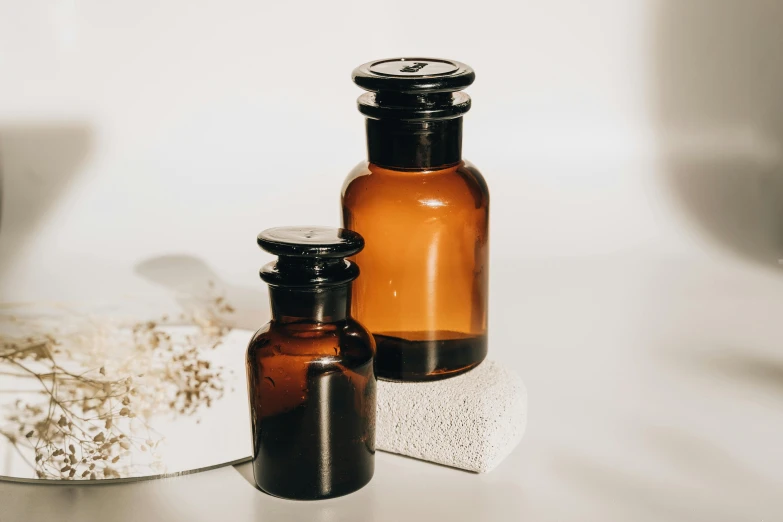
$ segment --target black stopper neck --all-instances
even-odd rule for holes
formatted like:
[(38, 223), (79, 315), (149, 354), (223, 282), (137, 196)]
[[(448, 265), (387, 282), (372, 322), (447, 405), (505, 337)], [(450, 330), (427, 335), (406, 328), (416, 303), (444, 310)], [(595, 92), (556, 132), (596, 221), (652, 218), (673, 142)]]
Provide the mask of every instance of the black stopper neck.
[(368, 162), (387, 168), (403, 170), (427, 170), (456, 164), (461, 161), (462, 138), (462, 117), (446, 119), (415, 121), (407, 120), (367, 118), (366, 123)]

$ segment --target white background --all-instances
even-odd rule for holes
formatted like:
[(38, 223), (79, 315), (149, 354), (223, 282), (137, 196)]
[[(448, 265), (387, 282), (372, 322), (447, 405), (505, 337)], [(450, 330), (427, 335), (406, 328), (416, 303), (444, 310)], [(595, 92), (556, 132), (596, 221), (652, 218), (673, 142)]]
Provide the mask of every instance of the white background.
[(482, 169), (491, 191), (491, 352), (521, 372), (531, 391), (531, 427), (522, 445), (496, 473), (465, 487), (503, 491), (509, 513), (540, 519), (733, 520), (780, 516), (783, 458), (780, 450), (783, 362), (780, 355), (783, 235), (783, 3), (774, 1), (672, 0), (377, 2), (0, 1), (0, 170), (3, 190), (0, 229), (0, 297), (1, 301), (164, 299), (209, 277), (218, 281), (238, 305), (243, 327), (265, 323), (263, 286), (255, 273), (268, 258), (256, 248), (255, 235), (266, 227), (293, 224), (339, 225), (339, 192), (344, 176), (364, 155), (364, 128), (354, 101), (361, 91), (349, 81), (352, 68), (371, 59), (408, 55), (454, 58), (474, 66), (473, 108), (465, 118), (464, 155)]
[[(732, 161), (753, 183), (762, 177), (780, 196), (780, 180), (770, 172), (780, 167), (783, 71), (778, 55), (783, 39), (777, 33), (782, 8), (775, 2), (653, 2), (601, 0), (589, 3), (559, 0), (548, 2), (393, 2), (152, 2), (6, 1), (0, 19), (0, 116), (4, 184), (1, 293), (5, 299), (106, 296), (145, 290), (145, 283), (133, 275), (132, 266), (161, 253), (196, 255), (230, 283), (251, 286), (261, 258), (253, 238), (267, 226), (298, 223), (339, 224), (339, 190), (345, 174), (365, 156), (363, 122), (354, 105), (360, 90), (349, 81), (354, 66), (379, 57), (416, 54), (457, 58), (475, 67), (474, 108), (466, 118), (464, 154), (484, 171), (492, 193), (492, 251), (495, 263), (513, 259), (612, 255), (630, 251), (667, 254), (698, 253), (706, 236), (691, 216), (667, 167), (713, 154), (717, 165)], [(766, 205), (753, 224), (779, 239), (780, 199), (766, 200), (762, 194), (742, 194), (747, 206)], [(770, 264), (776, 256), (755, 244)], [(686, 173), (691, 177), (709, 177), (711, 173)]]

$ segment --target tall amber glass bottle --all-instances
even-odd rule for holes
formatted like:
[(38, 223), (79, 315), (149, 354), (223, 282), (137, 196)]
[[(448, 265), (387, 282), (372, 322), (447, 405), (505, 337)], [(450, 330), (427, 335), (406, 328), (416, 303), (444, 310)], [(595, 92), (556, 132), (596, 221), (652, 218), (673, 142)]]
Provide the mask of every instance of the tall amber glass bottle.
[(366, 240), (366, 248), (354, 258), (363, 271), (353, 287), (353, 315), (373, 333), (377, 345), (376, 368), (377, 377), (403, 381), (435, 380), (453, 376), (473, 368), (485, 358), (487, 351), (488, 252), (489, 192), (480, 171), (461, 157), (463, 115), (470, 109), (470, 98), (460, 90), (471, 84), (476, 76), (471, 68), (459, 62), (436, 59), (403, 58), (371, 62), (358, 67), (353, 74), (354, 82), (369, 92), (358, 98), (359, 111), (366, 116), (368, 161), (361, 162), (349, 175), (342, 189), (343, 227), (359, 232)]
[(349, 315), (351, 282), (359, 273), (357, 265), (343, 259), (362, 250), (362, 237), (349, 230), (309, 227), (285, 227), (266, 230), (258, 236), (259, 246), (280, 257), (261, 269), (261, 278), (270, 285), (272, 320), (255, 334), (248, 347), (246, 361), (253, 443), (253, 467), (255, 482), (259, 488), (275, 496), (304, 500), (334, 497), (355, 491), (369, 482), (374, 473), (376, 384), (373, 365), (374, 347), (372, 336)]

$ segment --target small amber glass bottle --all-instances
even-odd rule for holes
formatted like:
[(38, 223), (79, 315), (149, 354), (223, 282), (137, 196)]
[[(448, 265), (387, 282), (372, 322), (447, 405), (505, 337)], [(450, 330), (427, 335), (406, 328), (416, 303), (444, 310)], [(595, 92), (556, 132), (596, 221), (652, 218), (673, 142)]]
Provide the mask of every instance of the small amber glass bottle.
[(255, 482), (259, 488), (275, 496), (304, 500), (329, 498), (353, 492), (369, 482), (374, 473), (376, 382), (373, 366), (375, 348), (372, 335), (350, 316), (351, 283), (359, 273), (357, 265), (343, 258), (360, 252), (364, 243), (361, 235), (348, 230), (312, 227), (285, 227), (266, 230), (258, 236), (258, 243), (265, 250), (280, 257), (260, 270), (261, 278), (269, 284), (272, 320), (255, 334), (248, 347), (246, 363), (253, 439), (253, 466)]
[(354, 258), (362, 267), (362, 275), (353, 285), (353, 315), (373, 333), (377, 346), (376, 371), (379, 378), (404, 381), (435, 380), (453, 376), (473, 368), (485, 358), (487, 351), (488, 249), (489, 192), (481, 173), (461, 157), (462, 116), (470, 107), (470, 97), (459, 91), (474, 82), (474, 70), (461, 63), (447, 60), (408, 58), (376, 61), (359, 66), (353, 73), (354, 82), (369, 92), (358, 98), (359, 109), (366, 117), (368, 160), (360, 163), (347, 178), (342, 191), (343, 227), (359, 232), (367, 242), (366, 248)]

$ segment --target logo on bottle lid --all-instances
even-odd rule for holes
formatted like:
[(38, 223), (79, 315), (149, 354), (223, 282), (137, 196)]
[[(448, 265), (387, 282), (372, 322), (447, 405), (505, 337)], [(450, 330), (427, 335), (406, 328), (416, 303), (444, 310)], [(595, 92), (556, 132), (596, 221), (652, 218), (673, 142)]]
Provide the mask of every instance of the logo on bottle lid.
[(424, 76), (439, 76), (451, 74), (458, 71), (459, 67), (455, 64), (447, 60), (414, 58), (409, 59), (401, 58), (396, 59), (384, 60), (369, 65), (369, 72), (382, 76), (410, 77), (411, 75)]
[(417, 72), (427, 66), (429, 64), (422, 62), (416, 62), (412, 65), (408, 66), (406, 66), (400, 69), (400, 72), (414, 73)]

